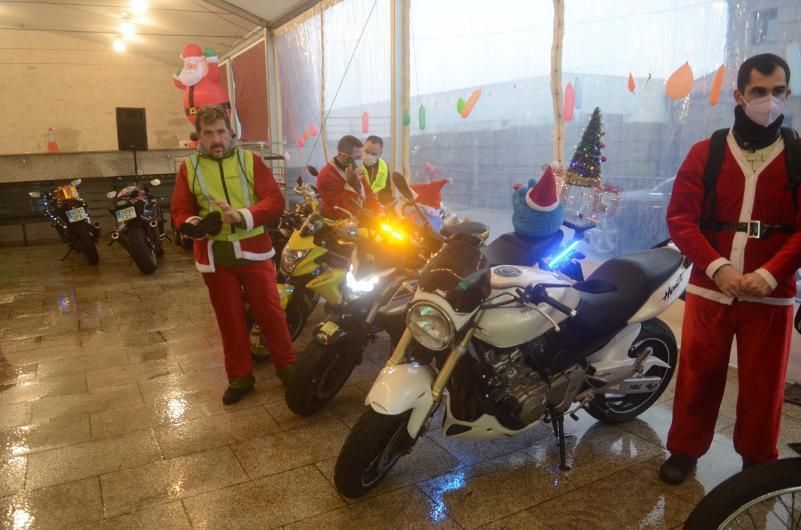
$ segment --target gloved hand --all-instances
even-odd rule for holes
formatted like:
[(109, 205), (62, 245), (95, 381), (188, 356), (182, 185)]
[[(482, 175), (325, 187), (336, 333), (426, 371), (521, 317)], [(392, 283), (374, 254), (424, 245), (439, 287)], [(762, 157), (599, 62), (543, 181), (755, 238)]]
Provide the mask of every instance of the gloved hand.
[(216, 211), (212, 212), (205, 218), (196, 224), (185, 222), (180, 226), (180, 232), (189, 237), (195, 239), (201, 239), (209, 235), (218, 235), (223, 225), (220, 213)]
[(357, 173), (352, 166), (348, 166), (345, 171), (345, 177), (347, 184), (357, 192), (360, 193), (361, 191), (361, 181), (360, 177)]

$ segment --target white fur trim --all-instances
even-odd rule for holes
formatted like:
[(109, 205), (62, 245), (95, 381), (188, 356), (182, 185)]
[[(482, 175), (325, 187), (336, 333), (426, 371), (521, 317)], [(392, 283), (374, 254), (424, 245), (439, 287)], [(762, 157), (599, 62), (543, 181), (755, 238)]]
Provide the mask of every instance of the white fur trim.
[(774, 276), (765, 268), (757, 268), (754, 272), (762, 277), (770, 286), (774, 291), (778, 285), (778, 283)]
[(256, 253), (245, 251), (241, 251), (241, 257), (248, 260), (253, 261), (265, 261), (271, 259), (275, 255), (275, 251), (276, 250), (272, 249), (268, 252), (264, 253)]
[(718, 291), (704, 288), (691, 284), (687, 288), (687, 292), (715, 302), (717, 302), (726, 305), (731, 305), (734, 300), (734, 298), (728, 296)]
[(246, 230), (251, 231), (254, 227), (254, 221), (252, 213), (246, 208), (242, 208), (237, 210), (242, 216), (245, 221)]
[(196, 220), (201, 221), (202, 219), (201, 217), (197, 216), (191, 216), (184, 221), (187, 222), (192, 222), (190, 221)]
[(539, 205), (533, 202), (530, 197), (528, 191), (525, 195), (525, 200), (528, 206), (533, 209), (537, 211), (545, 212), (549, 212), (555, 210), (559, 205), (558, 197), (553, 204), (546, 206)]
[(217, 56), (210, 56), (205, 58), (208, 63), (212, 63), (214, 64), (219, 62), (219, 57)]
[(727, 259), (722, 257), (717, 259), (710, 263), (706, 270), (706, 274), (710, 279), (714, 281), (714, 276), (717, 271), (721, 268), (726, 265), (731, 265), (731, 262)]
[(207, 245), (207, 252), (209, 260), (209, 264), (202, 264), (196, 261), (195, 265), (198, 271), (202, 273), (212, 273), (216, 271), (214, 262), (213, 251), (212, 253), (213, 240), (208, 240)]

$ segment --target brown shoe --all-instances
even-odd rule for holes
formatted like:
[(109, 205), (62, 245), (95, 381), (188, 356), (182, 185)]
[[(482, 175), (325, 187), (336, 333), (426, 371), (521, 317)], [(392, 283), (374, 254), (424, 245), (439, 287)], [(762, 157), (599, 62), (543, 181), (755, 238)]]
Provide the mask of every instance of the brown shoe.
[(661, 465), (659, 476), (662, 481), (668, 484), (675, 485), (679, 484), (685, 481), (693, 470), (695, 470), (698, 459), (682, 455), (673, 454)]

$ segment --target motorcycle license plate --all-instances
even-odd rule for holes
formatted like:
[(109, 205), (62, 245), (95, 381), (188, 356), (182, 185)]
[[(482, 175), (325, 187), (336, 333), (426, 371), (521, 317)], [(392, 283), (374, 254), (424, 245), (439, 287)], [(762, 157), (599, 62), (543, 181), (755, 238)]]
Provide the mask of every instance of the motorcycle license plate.
[(321, 326), (320, 331), (325, 335), (329, 337), (333, 336), (340, 328), (336, 323), (329, 321)]
[(83, 207), (79, 207), (66, 211), (66, 215), (70, 223), (75, 223), (87, 219), (88, 215)]
[(114, 211), (115, 212), (116, 218), (119, 224), (126, 221), (137, 217), (135, 209), (133, 206)]

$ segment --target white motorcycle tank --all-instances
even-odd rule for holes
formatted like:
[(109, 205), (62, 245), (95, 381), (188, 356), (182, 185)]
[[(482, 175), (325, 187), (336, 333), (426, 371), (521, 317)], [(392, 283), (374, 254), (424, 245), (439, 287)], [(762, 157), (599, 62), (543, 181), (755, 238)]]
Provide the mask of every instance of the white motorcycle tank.
[[(506, 348), (523, 344), (549, 331), (553, 326), (549, 320), (535, 309), (518, 305), (511, 305), (487, 310), (482, 315), (475, 337), (495, 347)], [(530, 267), (502, 265), (491, 269), (491, 283), (492, 291), (490, 297), (494, 297), (505, 292), (516, 295), (516, 290), (534, 284), (564, 284), (564, 288), (547, 288), (548, 296), (575, 310), (580, 300), (579, 292), (569, 287), (569, 283), (552, 272)], [(558, 324), (566, 319), (567, 315), (543, 303), (537, 306)]]

